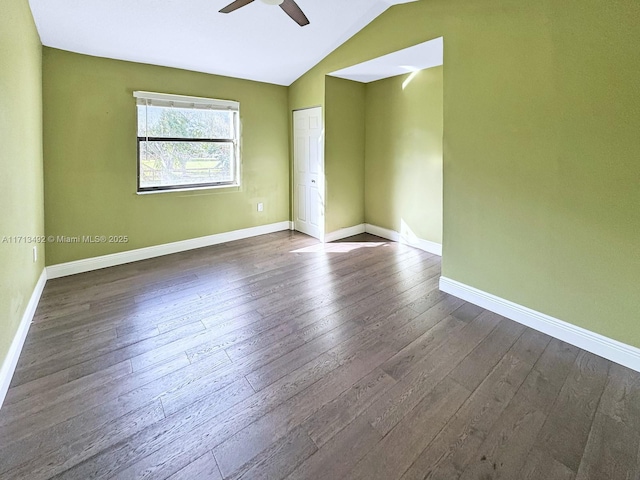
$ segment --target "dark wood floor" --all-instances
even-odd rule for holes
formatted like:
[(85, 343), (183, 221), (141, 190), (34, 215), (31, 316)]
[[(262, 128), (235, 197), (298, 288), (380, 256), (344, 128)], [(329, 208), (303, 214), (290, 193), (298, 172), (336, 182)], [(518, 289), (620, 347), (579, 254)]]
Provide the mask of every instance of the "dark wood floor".
[(323, 247), (305, 235), (284, 232), (56, 280), (48, 282), (4, 406), (0, 411), (0, 477), (26, 479), (150, 478), (155, 479), (459, 479), (635, 479), (639, 477), (640, 423), (640, 375), (438, 291), (440, 259), (427, 253), (369, 236)]

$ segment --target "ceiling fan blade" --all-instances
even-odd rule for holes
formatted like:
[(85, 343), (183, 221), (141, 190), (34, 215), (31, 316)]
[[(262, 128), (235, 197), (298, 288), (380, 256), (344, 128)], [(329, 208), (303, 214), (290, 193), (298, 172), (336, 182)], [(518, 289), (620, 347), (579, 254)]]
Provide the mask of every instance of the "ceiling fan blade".
[(236, 0), (230, 4), (219, 11), (221, 13), (230, 13), (253, 2), (255, 0)]
[(289, 16), (301, 26), (305, 26), (310, 24), (309, 20), (294, 0), (285, 0), (280, 6)]

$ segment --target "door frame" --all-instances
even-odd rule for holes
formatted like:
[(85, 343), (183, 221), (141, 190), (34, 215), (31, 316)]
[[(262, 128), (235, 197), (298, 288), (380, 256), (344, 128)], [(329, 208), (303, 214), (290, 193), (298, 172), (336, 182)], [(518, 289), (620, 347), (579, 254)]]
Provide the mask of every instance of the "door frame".
[(299, 231), (296, 224), (297, 199), (296, 186), (297, 174), (295, 144), (295, 113), (302, 111), (316, 109), (320, 109), (321, 123), (321, 130), (320, 143), (318, 153), (319, 157), (320, 171), (318, 174), (318, 180), (319, 184), (318, 189), (321, 193), (319, 210), (321, 216), (319, 238), (317, 239), (324, 243), (325, 229), (325, 214), (326, 192), (325, 169), (325, 136), (324, 109), (322, 105), (317, 105), (308, 107), (295, 109), (291, 113), (292, 152), (291, 159), (292, 172), (291, 181), (291, 198), (292, 230)]

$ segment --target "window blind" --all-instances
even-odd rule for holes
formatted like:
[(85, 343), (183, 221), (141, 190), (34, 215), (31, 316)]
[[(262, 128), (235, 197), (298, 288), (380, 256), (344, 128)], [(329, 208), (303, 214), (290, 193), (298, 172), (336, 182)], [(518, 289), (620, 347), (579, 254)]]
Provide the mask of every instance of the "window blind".
[(137, 105), (142, 106), (169, 107), (195, 109), (223, 110), (228, 111), (239, 111), (239, 102), (230, 100), (224, 100), (166, 94), (142, 91), (134, 91), (133, 95), (136, 99)]

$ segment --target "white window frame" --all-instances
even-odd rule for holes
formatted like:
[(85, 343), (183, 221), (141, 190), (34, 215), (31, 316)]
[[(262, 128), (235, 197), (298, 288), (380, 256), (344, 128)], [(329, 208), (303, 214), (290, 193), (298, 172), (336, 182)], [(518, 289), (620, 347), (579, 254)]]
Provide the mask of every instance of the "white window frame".
[[(240, 104), (236, 101), (205, 98), (141, 91), (134, 91), (133, 95), (136, 99), (136, 106), (149, 106), (169, 108), (221, 110), (234, 112), (234, 138), (226, 139), (217, 138), (205, 139), (193, 139), (139, 136), (137, 131), (139, 119), (136, 120), (137, 142), (137, 193), (141, 194), (196, 190), (219, 188), (239, 187), (241, 182), (240, 127)], [(164, 186), (142, 187), (140, 183), (141, 175), (141, 152), (140, 145), (142, 141), (171, 141), (225, 143), (233, 143), (234, 155), (234, 161), (232, 167), (232, 181), (204, 183), (190, 185), (184, 184)]]

